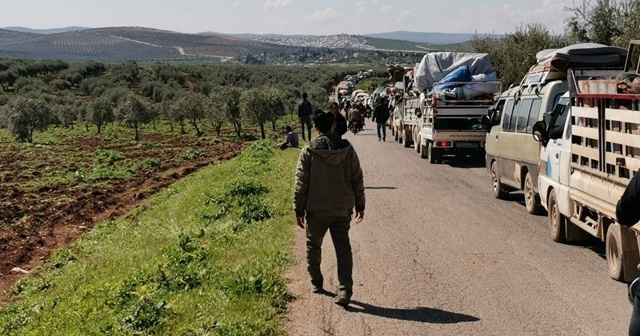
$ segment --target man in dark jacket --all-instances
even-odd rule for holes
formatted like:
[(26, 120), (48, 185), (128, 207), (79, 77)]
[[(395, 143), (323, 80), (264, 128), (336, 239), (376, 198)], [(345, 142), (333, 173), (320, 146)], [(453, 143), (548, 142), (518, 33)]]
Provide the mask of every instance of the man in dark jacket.
[(374, 109), (372, 120), (377, 123), (377, 127), (378, 141), (386, 141), (386, 123), (390, 116), (389, 108), (389, 104), (388, 97), (380, 95), (381, 97)]
[[(628, 227), (635, 225), (640, 221), (640, 171), (638, 171), (631, 180), (617, 204), (616, 212), (617, 222), (621, 225)], [(637, 278), (628, 285), (628, 296), (633, 308), (629, 329), (629, 335), (640, 335), (640, 278)]]
[(304, 140), (308, 140), (305, 137), (305, 125), (307, 129), (308, 139), (310, 142), (311, 138), (311, 123), (312, 107), (311, 103), (307, 100), (308, 96), (306, 92), (302, 96), (303, 100), (298, 106), (298, 116), (300, 121), (301, 129), (301, 133)]
[(347, 121), (346, 119), (340, 112), (339, 104), (337, 102), (333, 102), (331, 105), (331, 111), (334, 115), (334, 134), (339, 135), (337, 136), (341, 137), (347, 132), (348, 128)]
[(360, 223), (364, 217), (365, 201), (363, 174), (356, 151), (347, 140), (343, 140), (333, 133), (334, 121), (334, 114), (321, 112), (314, 119), (315, 128), (320, 134), (302, 149), (296, 169), (294, 191), (294, 209), (298, 226), (306, 230), (307, 244), (307, 263), (314, 294), (323, 292), (323, 276), (321, 272), (321, 245), (326, 232), (330, 231), (337, 257), (339, 288), (336, 303), (345, 307), (349, 304), (353, 289), (352, 270), (352, 253), (348, 233), (354, 208), (356, 213), (356, 223)]

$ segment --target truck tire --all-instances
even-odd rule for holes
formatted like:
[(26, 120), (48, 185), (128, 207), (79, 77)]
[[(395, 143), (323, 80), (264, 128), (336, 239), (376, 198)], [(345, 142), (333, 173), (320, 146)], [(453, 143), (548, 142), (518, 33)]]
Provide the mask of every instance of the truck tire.
[(620, 281), (624, 281), (623, 258), (623, 252), (621, 228), (619, 224), (615, 223), (608, 226), (605, 243), (606, 245), (606, 258), (608, 266), (609, 275), (615, 280)]
[(528, 213), (534, 215), (538, 215), (542, 213), (542, 208), (539, 197), (536, 192), (533, 184), (533, 180), (530, 173), (528, 171), (525, 176), (524, 185), (524, 189), (525, 205)]
[(557, 198), (554, 190), (551, 190), (548, 199), (548, 213), (550, 229), (551, 237), (555, 242), (562, 243), (566, 243), (566, 235), (565, 231), (566, 227), (566, 218), (560, 213), (557, 201)]
[(438, 157), (437, 149), (433, 147), (433, 143), (429, 141), (428, 145), (428, 149), (429, 163), (434, 164), (438, 161), (439, 158)]
[(420, 138), (419, 140), (420, 152), (420, 156), (423, 160), (424, 159), (428, 158), (428, 153), (427, 148), (426, 146), (422, 144), (422, 140)]
[(403, 141), (402, 141), (404, 148), (409, 148), (411, 144), (411, 141), (410, 141), (407, 133), (406, 130), (403, 130), (402, 135), (403, 133)]
[(492, 184), (494, 196), (495, 198), (503, 200), (507, 198), (508, 192), (503, 188), (500, 177), (500, 172), (496, 161), (494, 161), (491, 166), (491, 170)]

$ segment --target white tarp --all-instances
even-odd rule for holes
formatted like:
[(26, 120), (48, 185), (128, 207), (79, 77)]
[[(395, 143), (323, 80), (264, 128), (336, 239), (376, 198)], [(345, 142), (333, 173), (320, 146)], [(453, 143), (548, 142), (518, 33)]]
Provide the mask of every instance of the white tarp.
[(626, 58), (627, 50), (623, 48), (607, 46), (602, 44), (592, 43), (581, 43), (567, 46), (559, 49), (546, 49), (541, 51), (536, 54), (536, 58), (539, 65), (545, 65), (549, 64), (558, 70), (565, 70), (573, 64), (587, 65), (596, 66), (600, 65), (607, 66), (623, 64)]
[(427, 53), (418, 66), (415, 75), (415, 80), (417, 88), (420, 92), (429, 91), (435, 83), (439, 81), (448, 74), (462, 66), (467, 65), (472, 75), (478, 75), (483, 74), (488, 75), (495, 72), (488, 54), (480, 53), (441, 52)]

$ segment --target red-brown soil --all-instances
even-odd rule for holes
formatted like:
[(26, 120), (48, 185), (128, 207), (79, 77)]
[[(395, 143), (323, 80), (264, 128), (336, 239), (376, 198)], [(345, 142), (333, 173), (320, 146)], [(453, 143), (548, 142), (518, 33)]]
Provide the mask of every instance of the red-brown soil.
[[(102, 136), (78, 132), (61, 133), (51, 144), (29, 145), (17, 143), (6, 137), (0, 137), (0, 235), (0, 303), (9, 299), (1, 292), (25, 275), (10, 271), (15, 267), (31, 270), (50, 255), (53, 250), (66, 245), (97, 223), (104, 220), (117, 217), (129, 211), (149, 196), (202, 167), (214, 162), (233, 158), (248, 146), (248, 142), (231, 139), (198, 138), (194, 136), (147, 131), (141, 133), (141, 142), (133, 142), (130, 134), (123, 131), (116, 139), (108, 140)], [(113, 167), (96, 155), (96, 150), (108, 150), (123, 154), (116, 165), (126, 162), (140, 162), (150, 158), (162, 164), (158, 167), (147, 166), (138, 169), (128, 178), (75, 178), (89, 173), (98, 167)], [(205, 156), (187, 160), (180, 156), (190, 149), (201, 151)]]

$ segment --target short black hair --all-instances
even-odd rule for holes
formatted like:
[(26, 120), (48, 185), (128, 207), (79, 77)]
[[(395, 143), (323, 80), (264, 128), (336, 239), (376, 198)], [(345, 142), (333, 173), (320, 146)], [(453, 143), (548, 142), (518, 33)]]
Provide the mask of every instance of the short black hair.
[(333, 113), (328, 113), (324, 111), (320, 110), (317, 110), (315, 116), (313, 119), (313, 121), (316, 126), (321, 133), (327, 133), (331, 131), (334, 123), (334, 117)]
[(302, 94), (302, 98), (305, 99), (307, 99), (308, 96), (306, 92)]
[(340, 108), (339, 107), (339, 104), (338, 103), (334, 101), (334, 103), (333, 101), (330, 105), (331, 108), (336, 107)]
[(291, 126), (287, 125), (286, 127), (286, 131), (289, 132), (293, 131), (292, 130)]

